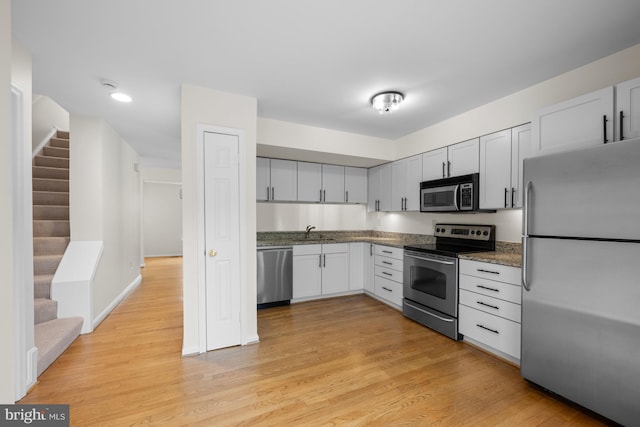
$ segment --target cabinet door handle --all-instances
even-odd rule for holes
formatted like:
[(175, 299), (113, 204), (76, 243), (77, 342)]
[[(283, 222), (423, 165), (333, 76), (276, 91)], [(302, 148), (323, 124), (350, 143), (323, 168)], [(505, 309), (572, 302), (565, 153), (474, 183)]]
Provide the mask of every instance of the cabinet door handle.
[(449, 160), (447, 163), (447, 177), (450, 177), (451, 175), (450, 171), (451, 163)]
[(270, 188), (271, 187), (267, 186), (267, 201), (271, 200), (270, 199)]
[(515, 207), (515, 191), (516, 191), (514, 187), (512, 187), (511, 190), (511, 206), (512, 208)]
[(319, 192), (319, 202), (322, 202), (322, 189), (320, 189)]
[(323, 254), (323, 267), (326, 267), (326, 254)]
[(326, 190), (323, 190), (323, 201), (326, 202)]
[(477, 304), (487, 307), (497, 310), (499, 310), (499, 307), (497, 306), (492, 305), (485, 303), (481, 301), (477, 301)]
[(373, 244), (370, 244), (370, 256), (373, 256)]
[(619, 123), (620, 129), (620, 140), (624, 140), (623, 129), (624, 114), (622, 110), (621, 110), (619, 114), (619, 119), (620, 125)]
[(489, 287), (482, 285), (476, 285), (476, 287), (481, 289), (488, 290), (494, 292), (500, 292), (499, 289)]
[(319, 257), (319, 268), (322, 268), (322, 254), (320, 254)]
[(477, 327), (484, 329), (495, 334), (499, 334), (499, 331), (484, 326), (480, 324), (476, 324)]
[(506, 187), (504, 190), (504, 208), (507, 208), (507, 202), (508, 190)]
[(606, 115), (603, 115), (603, 130), (604, 144), (608, 143), (609, 142), (607, 138), (607, 124), (608, 120)]
[(271, 200), (273, 201), (275, 200), (274, 191), (274, 187), (271, 187)]
[(442, 162), (442, 177), (444, 178), (446, 177), (445, 172), (445, 162)]
[(348, 203), (348, 191), (349, 190), (345, 191), (345, 203)]

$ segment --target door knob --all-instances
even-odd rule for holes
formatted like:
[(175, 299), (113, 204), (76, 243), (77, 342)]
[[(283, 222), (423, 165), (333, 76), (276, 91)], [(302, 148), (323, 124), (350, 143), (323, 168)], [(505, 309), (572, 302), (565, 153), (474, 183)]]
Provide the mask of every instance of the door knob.
[(213, 249), (210, 249), (208, 253), (209, 256), (211, 257), (215, 257), (217, 255), (217, 251)]

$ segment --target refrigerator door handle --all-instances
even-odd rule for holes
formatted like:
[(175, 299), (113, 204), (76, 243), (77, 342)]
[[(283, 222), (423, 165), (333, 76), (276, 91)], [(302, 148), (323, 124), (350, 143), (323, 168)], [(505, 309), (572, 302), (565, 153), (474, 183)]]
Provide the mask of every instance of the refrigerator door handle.
[(526, 291), (530, 291), (530, 286), (528, 282), (527, 275), (528, 271), (527, 266), (528, 251), (527, 250), (528, 243), (529, 225), (529, 217), (528, 217), (530, 206), (530, 191), (533, 185), (531, 181), (528, 181), (525, 186), (524, 190), (523, 205), (523, 228), (522, 251), (523, 260), (522, 271), (522, 285)]

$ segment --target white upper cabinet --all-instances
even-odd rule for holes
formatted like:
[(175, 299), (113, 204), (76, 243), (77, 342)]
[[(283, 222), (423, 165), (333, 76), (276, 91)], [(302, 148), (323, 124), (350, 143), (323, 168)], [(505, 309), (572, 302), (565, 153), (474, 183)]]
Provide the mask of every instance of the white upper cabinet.
[(392, 170), (392, 163), (388, 163), (378, 166), (369, 169), (369, 190), (368, 211), (391, 211)]
[(448, 177), (465, 175), (479, 172), (479, 138), (475, 138), (470, 140), (448, 146)]
[(614, 141), (614, 86), (603, 89), (563, 102), (542, 109), (537, 112), (532, 123), (532, 132), (531, 155), (537, 155), (565, 151)]
[(391, 208), (392, 211), (418, 211), (420, 202), (419, 189), (419, 185), (422, 179), (422, 155), (416, 155), (392, 163), (392, 175)]
[(345, 203), (345, 170), (344, 166), (330, 165), (322, 164), (322, 201), (326, 203)]
[(297, 201), (297, 162), (295, 161), (275, 159), (271, 159), (271, 165), (270, 169), (271, 177), (271, 201)]
[(295, 161), (273, 159), (257, 157), (256, 162), (256, 199), (259, 201), (297, 201), (297, 166)]
[(270, 200), (271, 195), (270, 176), (270, 159), (268, 158), (257, 157), (256, 162), (256, 199), (259, 201), (266, 201)]
[(521, 208), (522, 163), (523, 159), (528, 157), (531, 137), (531, 127), (529, 123), (521, 126), (487, 135), (480, 138), (480, 209)]
[(422, 154), (422, 162), (423, 180), (426, 181), (444, 178), (446, 177), (448, 157), (447, 152), (447, 146), (439, 149), (429, 151)]
[(640, 137), (640, 77), (626, 82), (616, 85), (616, 97), (617, 105), (616, 112), (617, 126), (616, 139), (620, 140)]
[(511, 207), (511, 194), (512, 190), (511, 181), (511, 154), (512, 133), (510, 129), (487, 135), (480, 138), (480, 209), (494, 209)]
[(297, 200), (303, 202), (322, 202), (322, 165), (317, 163), (303, 162), (297, 162), (298, 172), (297, 170), (298, 183)]
[(345, 202), (352, 204), (367, 204), (367, 190), (368, 172), (366, 168), (352, 167), (345, 167)]
[(523, 193), (523, 160), (531, 155), (531, 138), (532, 132), (530, 123), (512, 129), (511, 168), (512, 204), (513, 209), (522, 207)]
[(458, 143), (422, 154), (422, 159), (423, 181), (427, 181), (431, 180), (470, 174), (479, 172), (479, 138), (476, 138)]

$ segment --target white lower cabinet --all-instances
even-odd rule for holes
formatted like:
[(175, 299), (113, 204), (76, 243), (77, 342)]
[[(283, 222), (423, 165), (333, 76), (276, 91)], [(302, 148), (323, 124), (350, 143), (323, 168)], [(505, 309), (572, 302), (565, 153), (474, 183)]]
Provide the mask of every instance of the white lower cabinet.
[(350, 264), (349, 259), (349, 243), (336, 243), (335, 244), (297, 245), (293, 246), (293, 299), (311, 298), (341, 293), (349, 291)]
[(364, 287), (364, 262), (365, 250), (369, 250), (369, 244), (365, 243), (356, 242), (354, 243), (349, 243), (349, 290), (362, 290)]
[(402, 307), (403, 289), (403, 249), (393, 247), (378, 245), (374, 245), (374, 295), (380, 299), (398, 309)]
[(374, 285), (375, 271), (374, 265), (375, 256), (374, 249), (376, 244), (370, 243), (366, 243), (364, 251), (364, 290), (372, 295), (375, 291)]
[(521, 315), (521, 303), (520, 268), (462, 259), (459, 265), (459, 285), (460, 289), (459, 308), (459, 332), (464, 335), (464, 339), (519, 364), (521, 335), (520, 329)]

